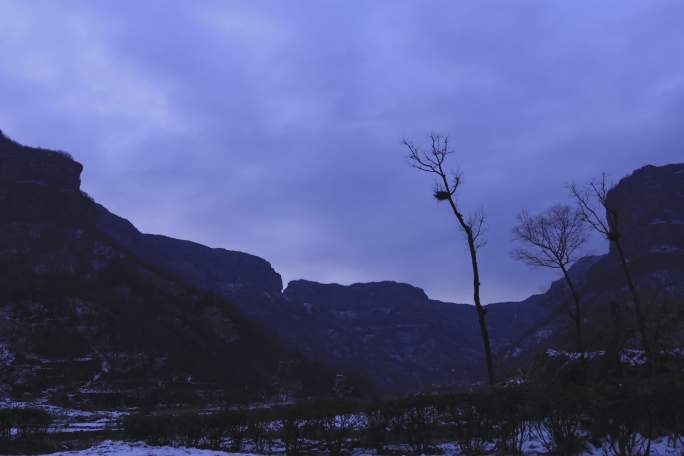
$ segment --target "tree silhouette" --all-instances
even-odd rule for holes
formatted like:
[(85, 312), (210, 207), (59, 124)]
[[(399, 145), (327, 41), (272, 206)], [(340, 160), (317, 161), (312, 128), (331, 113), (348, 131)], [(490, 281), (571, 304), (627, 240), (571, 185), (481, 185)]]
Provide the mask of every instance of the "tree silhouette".
[(484, 215), (481, 211), (471, 217), (466, 218), (461, 211), (456, 200), (455, 194), (462, 184), (462, 176), (457, 173), (448, 173), (445, 169), (445, 162), (447, 157), (451, 152), (448, 147), (448, 138), (437, 135), (430, 135), (430, 148), (426, 153), (417, 146), (405, 139), (402, 144), (408, 148), (411, 166), (421, 171), (437, 175), (437, 183), (433, 195), (438, 201), (447, 201), (458, 223), (459, 229), (465, 234), (471, 259), (474, 301), (483, 342), (489, 381), (490, 385), (494, 385), (495, 379), (491, 348), (486, 321), (486, 308), (481, 304), (480, 295), (480, 281), (477, 254), (478, 250), (483, 244), (482, 236), (485, 220)]
[(513, 257), (533, 267), (542, 267), (560, 269), (573, 297), (575, 309), (569, 313), (575, 323), (576, 341), (577, 351), (583, 354), (584, 350), (582, 331), (581, 297), (575, 284), (568, 272), (569, 267), (577, 260), (579, 251), (588, 238), (587, 227), (581, 212), (566, 205), (556, 205), (540, 215), (532, 216), (526, 210), (518, 215), (518, 223), (513, 230), (515, 238), (526, 246), (514, 250)]
[(641, 299), (632, 276), (621, 242), (620, 213), (608, 200), (608, 194), (612, 187), (607, 183), (605, 172), (600, 179), (592, 180), (582, 187), (572, 184), (569, 189), (576, 202), (583, 219), (596, 231), (606, 238), (614, 247), (618, 255), (627, 284), (634, 306), (636, 322), (649, 368), (652, 371), (652, 354), (641, 304)]

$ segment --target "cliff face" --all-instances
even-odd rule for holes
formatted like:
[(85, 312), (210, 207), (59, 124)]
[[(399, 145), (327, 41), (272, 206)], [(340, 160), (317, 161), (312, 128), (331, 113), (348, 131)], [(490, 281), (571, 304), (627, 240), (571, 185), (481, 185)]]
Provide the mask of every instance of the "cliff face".
[(111, 213), (104, 206), (98, 205), (96, 220), (97, 228), (141, 258), (163, 267), (198, 287), (213, 290), (224, 295), (233, 295), (237, 293), (262, 292), (279, 295), (282, 289), (282, 278), (266, 260), (246, 253), (216, 248), (212, 248), (193, 242), (157, 235), (140, 233), (129, 221)]
[(622, 235), (623, 247), (628, 254), (637, 255), (652, 253), (684, 252), (684, 164), (674, 164), (660, 167), (647, 166), (622, 179), (609, 194), (608, 207), (615, 208), (618, 214), (618, 227)]
[(0, 133), (0, 203), (3, 209), (0, 213), (0, 221), (34, 221), (60, 223), (85, 224), (92, 221), (92, 213), (88, 213), (88, 205), (80, 193), (80, 174), (83, 166), (64, 153), (31, 148), (20, 145)]
[[(678, 338), (684, 343), (680, 304), (684, 295), (684, 163), (664, 166), (645, 166), (624, 178), (610, 190), (607, 196), (607, 205), (617, 216), (617, 226), (629, 268), (643, 302), (647, 325), (653, 339), (662, 343), (667, 339)], [(603, 350), (614, 339), (618, 327), (626, 336), (626, 344), (634, 348), (641, 348), (635, 327), (633, 306), (622, 267), (614, 245), (610, 244), (609, 254), (578, 262), (577, 268), (583, 305), (585, 336), (590, 346)], [(562, 309), (546, 322), (532, 326), (525, 337), (515, 343), (511, 352), (523, 348), (528, 354), (545, 347), (550, 343), (571, 350), (573, 337), (567, 312)], [(566, 287), (560, 282), (553, 288), (541, 297), (557, 307), (568, 300)], [(540, 343), (539, 333), (550, 339), (545, 343)]]
[(11, 140), (0, 131), (0, 182), (5, 184), (12, 183), (30, 183), (47, 186), (54, 189), (78, 191), (80, 187), (80, 175), (83, 169), (82, 165), (74, 160), (67, 153), (32, 148), (23, 146)]
[(291, 303), (296, 303), (306, 310), (306, 318), (312, 321), (317, 340), (312, 344), (316, 351), (344, 366), (366, 372), (379, 387), (385, 390), (411, 390), (458, 384), (466, 384), (481, 377), (482, 363), (475, 314), (471, 306), (431, 301), (421, 289), (407, 284), (392, 282), (360, 283), (347, 286), (298, 280), (290, 282), (284, 292), (284, 297)]
[(335, 284), (325, 284), (304, 280), (290, 281), (283, 295), (288, 299), (319, 306), (325, 306), (325, 309), (333, 311), (355, 311), (388, 313), (392, 312), (407, 311), (420, 312), (427, 306), (429, 299), (423, 290), (417, 287), (407, 284), (389, 281), (369, 283), (359, 283), (346, 286)]

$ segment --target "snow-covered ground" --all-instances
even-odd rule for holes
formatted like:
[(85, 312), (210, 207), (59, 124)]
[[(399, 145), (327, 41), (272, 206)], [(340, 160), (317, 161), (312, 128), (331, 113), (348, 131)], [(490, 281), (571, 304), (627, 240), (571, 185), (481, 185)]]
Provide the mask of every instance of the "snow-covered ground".
[(65, 408), (49, 404), (45, 399), (28, 402), (20, 401), (15, 401), (8, 399), (0, 399), (0, 409), (7, 408), (28, 408), (44, 410), (53, 417), (53, 424), (49, 429), (50, 432), (68, 432), (99, 431), (107, 429), (114, 430), (120, 428), (122, 417), (132, 412), (130, 411), (115, 410), (111, 411), (104, 410), (91, 411), (69, 408)]
[[(89, 411), (57, 407), (44, 401), (20, 402), (0, 399), (0, 408), (21, 408), (26, 407), (42, 409), (51, 414), (55, 420), (49, 432), (82, 432), (120, 428), (122, 417), (134, 411)], [(50, 456), (108, 456), (112, 455), (149, 456), (223, 456), (254, 455), (259, 453), (234, 453), (212, 450), (204, 450), (193, 448), (155, 447), (140, 442), (134, 443), (107, 440), (85, 450), (55, 453)], [(680, 456), (684, 455), (684, 447), (681, 442), (672, 442), (665, 438), (659, 438), (652, 442), (649, 455)], [(538, 431), (528, 433), (524, 439), (523, 450), (525, 455), (542, 455), (547, 454), (544, 443), (551, 440), (548, 436), (540, 435)], [(361, 430), (368, 424), (365, 415), (350, 414), (337, 416), (332, 426)], [(445, 442), (435, 445), (444, 456), (459, 456), (463, 454), (456, 442)], [(590, 445), (583, 456), (599, 456), (613, 454), (606, 441), (602, 447), (596, 448)], [(639, 364), (641, 352), (629, 350), (622, 353), (625, 362)], [(411, 454), (409, 445), (388, 445), (388, 449), (400, 454)], [(277, 440), (272, 443), (269, 454), (284, 455), (284, 449), (281, 441)], [(357, 448), (352, 452), (353, 456), (372, 456), (377, 454), (372, 450)], [(550, 350), (546, 355), (552, 357), (571, 357), (579, 354)], [(267, 429), (274, 432), (279, 431), (283, 424), (279, 420), (268, 424)], [(584, 354), (593, 357), (602, 356), (601, 351)], [(490, 442), (485, 448), (490, 451), (494, 451), (494, 443)], [(246, 442), (245, 451), (254, 449)]]
[[(258, 453), (237, 453), (181, 447), (177, 448), (165, 446), (161, 447), (151, 446), (141, 443), (131, 443), (108, 440), (88, 449), (76, 451), (53, 453), (44, 456), (112, 456), (116, 455), (131, 456), (254, 456)], [(675, 445), (663, 437), (651, 443), (650, 454), (661, 456), (681, 456), (683, 449), (681, 445)], [(524, 454), (532, 456), (547, 454), (540, 442), (529, 441), (524, 444)], [(457, 443), (444, 443), (437, 445), (444, 456), (462, 456)], [(603, 448), (596, 448), (591, 447), (582, 456), (596, 456), (610, 454), (607, 447)], [(373, 456), (377, 454), (371, 450), (357, 449), (352, 452), (353, 456)], [(410, 454), (408, 447), (399, 445), (392, 450), (400, 452), (405, 451)], [(493, 450), (493, 446), (488, 449)]]
[(140, 443), (130, 443), (118, 441), (110, 441), (108, 440), (86, 450), (52, 453), (49, 456), (113, 456), (117, 455), (134, 456), (224, 456), (228, 455), (235, 456), (248, 456), (253, 453), (231, 453), (219, 451), (194, 449), (194, 448), (155, 447)]
[[(584, 353), (563, 351), (550, 348), (546, 350), (546, 356), (550, 358), (560, 358), (572, 361), (576, 361), (584, 357), (589, 360), (606, 356), (606, 352), (602, 350), (598, 351), (589, 351)], [(646, 364), (646, 358), (644, 350), (634, 349), (623, 349), (620, 353), (620, 363), (634, 367)], [(684, 349), (680, 348), (676, 348), (668, 351), (659, 351), (658, 354), (664, 356), (674, 359), (684, 359)]]

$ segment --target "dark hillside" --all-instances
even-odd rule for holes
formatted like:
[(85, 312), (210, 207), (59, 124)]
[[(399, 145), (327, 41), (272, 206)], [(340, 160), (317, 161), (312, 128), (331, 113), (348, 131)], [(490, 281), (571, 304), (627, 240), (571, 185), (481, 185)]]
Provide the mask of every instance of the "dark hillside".
[(82, 166), (63, 154), (20, 146), (3, 136), (0, 140), (0, 270), (4, 271), (0, 278), (0, 383), (7, 394), (33, 397), (45, 394), (71, 400), (107, 400), (118, 404), (162, 400), (224, 399), (235, 400), (262, 399), (285, 393), (326, 393), (332, 381), (323, 370), (288, 351), (276, 338), (239, 314), (226, 298), (197, 289), (170, 273), (138, 258), (96, 228), (97, 205), (81, 193), (79, 176)]

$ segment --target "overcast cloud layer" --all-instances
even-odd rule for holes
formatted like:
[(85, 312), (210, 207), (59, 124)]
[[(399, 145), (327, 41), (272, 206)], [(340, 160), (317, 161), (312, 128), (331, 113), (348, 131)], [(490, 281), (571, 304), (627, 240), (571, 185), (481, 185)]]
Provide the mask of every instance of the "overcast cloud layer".
[[(520, 209), (538, 211), (567, 198), (564, 186), (572, 180), (582, 181), (605, 170), (616, 179), (643, 165), (684, 161), (684, 1), (577, 1), (272, 1), (214, 2), (126, 1), (4, 1), (0, 1), (0, 129), (21, 143), (67, 150), (85, 165), (83, 188), (111, 210), (129, 219), (142, 230), (252, 253), (268, 259), (287, 281), (298, 278), (343, 283), (389, 279), (414, 283), (436, 298), (472, 303), (468, 254), (447, 208), (431, 200), (432, 179), (408, 167), (402, 137), (422, 141), (429, 132), (449, 134), (455, 151), (452, 159), (466, 177), (461, 202), (466, 211), (484, 208), (489, 220), (488, 243), (482, 252), (483, 297), (486, 302), (521, 299), (547, 285), (553, 273), (531, 270), (511, 259), (511, 228)], [(600, 254), (606, 247), (597, 239), (590, 250)]]

